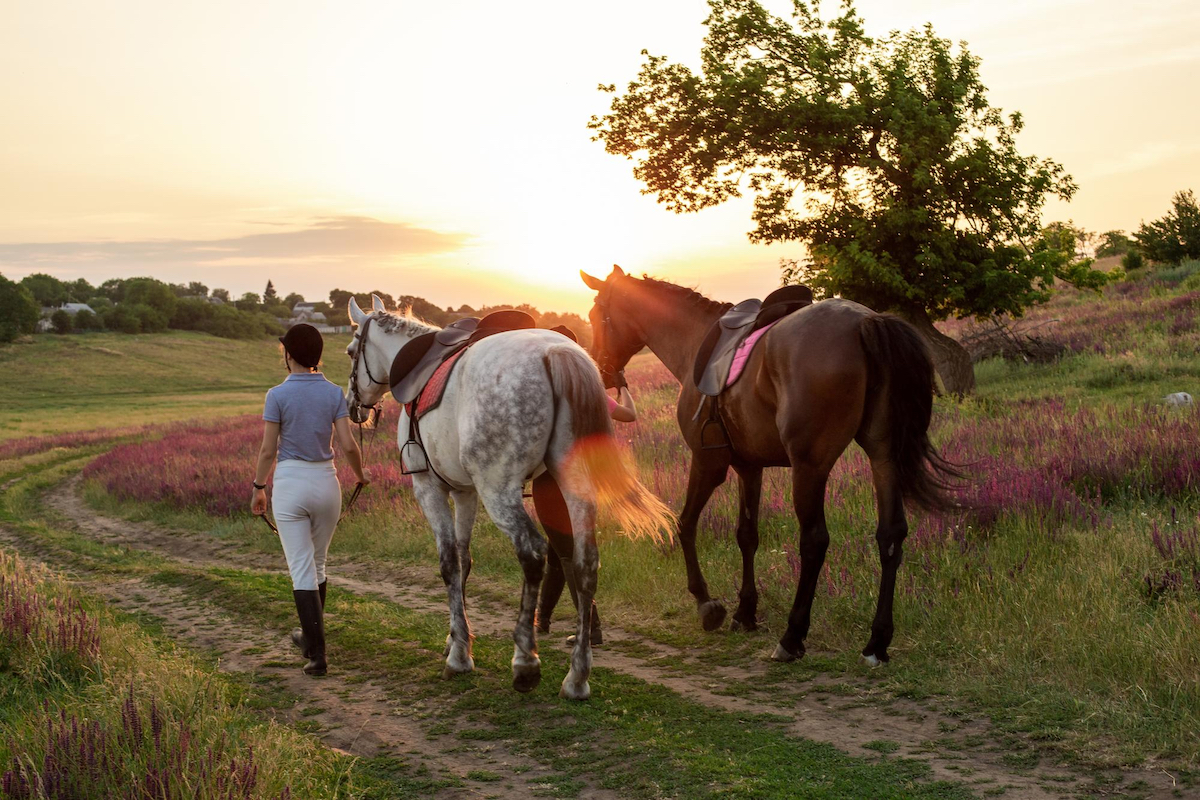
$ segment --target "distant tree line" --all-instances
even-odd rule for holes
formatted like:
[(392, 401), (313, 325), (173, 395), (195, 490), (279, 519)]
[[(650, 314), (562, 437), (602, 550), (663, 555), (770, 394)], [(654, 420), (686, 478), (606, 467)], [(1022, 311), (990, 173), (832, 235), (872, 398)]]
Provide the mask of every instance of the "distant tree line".
[[(261, 295), (249, 292), (234, 300), (226, 289), (211, 289), (201, 282), (169, 283), (148, 277), (107, 280), (95, 287), (83, 278), (68, 282), (40, 272), (15, 282), (0, 275), (0, 342), (11, 342), (18, 336), (36, 331), (43, 308), (56, 308), (49, 318), (54, 332), (63, 333), (105, 330), (132, 334), (162, 332), (170, 329), (200, 331), (226, 338), (243, 339), (282, 334), (295, 306), (306, 301), (301, 294), (292, 292), (281, 298), (270, 280)], [(410, 309), (413, 314), (440, 327), (463, 317), (481, 316), (509, 306), (442, 308), (420, 297), (405, 295), (396, 296), (376, 290), (390, 309)], [(352, 295), (367, 309), (371, 306), (371, 292), (355, 293), (335, 288), (329, 295), (329, 302), (312, 302), (313, 310), (325, 313), (328, 325), (348, 326), (347, 303)], [(543, 313), (524, 304), (517, 308), (530, 313), (542, 328), (563, 324), (570, 326), (585, 344), (590, 342), (590, 330), (584, 320), (576, 314)], [(89, 306), (72, 314), (62, 307), (70, 302)]]
[(381, 290), (357, 293), (341, 289), (333, 289), (329, 294), (329, 303), (320, 305), (331, 325), (349, 325), (347, 309), (349, 300), (352, 296), (365, 311), (371, 308), (371, 294), (378, 295), (389, 310), (407, 311), (416, 317), (439, 327), (443, 327), (457, 320), (470, 317), (481, 318), (494, 311), (509, 309), (515, 309), (529, 313), (539, 327), (550, 328), (563, 325), (574, 331), (580, 342), (587, 348), (591, 342), (590, 324), (576, 313), (543, 312), (528, 304), (488, 306), (476, 308), (463, 304), (457, 308), (449, 307), (442, 308), (422, 297), (411, 295), (394, 296)]

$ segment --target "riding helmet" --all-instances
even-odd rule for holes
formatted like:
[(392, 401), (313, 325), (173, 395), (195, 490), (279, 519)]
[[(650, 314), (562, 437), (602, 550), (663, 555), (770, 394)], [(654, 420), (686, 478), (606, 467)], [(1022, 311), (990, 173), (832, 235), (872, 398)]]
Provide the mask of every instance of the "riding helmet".
[(318, 330), (310, 324), (300, 323), (291, 327), (279, 340), (293, 360), (305, 367), (316, 368), (320, 363), (323, 350), (323, 338)]

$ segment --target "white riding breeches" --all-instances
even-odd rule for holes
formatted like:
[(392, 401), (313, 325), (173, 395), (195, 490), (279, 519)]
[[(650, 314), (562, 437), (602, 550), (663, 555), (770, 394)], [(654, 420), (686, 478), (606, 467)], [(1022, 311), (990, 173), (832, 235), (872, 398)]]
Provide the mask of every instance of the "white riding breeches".
[(277, 462), (272, 500), (275, 518), (294, 588), (298, 590), (316, 590), (326, 577), (325, 568), (327, 552), (341, 512), (341, 493), (333, 461), (312, 462), (292, 459)]

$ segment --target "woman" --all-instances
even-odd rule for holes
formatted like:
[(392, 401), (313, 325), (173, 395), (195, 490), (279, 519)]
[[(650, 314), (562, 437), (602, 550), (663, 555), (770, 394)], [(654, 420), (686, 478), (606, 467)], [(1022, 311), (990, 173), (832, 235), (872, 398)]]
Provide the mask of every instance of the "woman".
[[(573, 548), (572, 529), (568, 511), (560, 489), (552, 477), (547, 472), (534, 480), (532, 494), (537, 515), (544, 529), (552, 551), (547, 558), (547, 569), (543, 579), (537, 615), (537, 629), (539, 633), (549, 633), (551, 615), (560, 597), (565, 582), (569, 589), (574, 605), (578, 606), (576, 589), (572, 570)], [(636, 422), (637, 410), (622, 371), (617, 374), (618, 398), (607, 397), (610, 416), (618, 422)], [(593, 599), (590, 623), (591, 645), (601, 644), (603, 640), (597, 606)], [(573, 635), (567, 638), (568, 643), (574, 643)]]
[(291, 637), (308, 660), (302, 671), (310, 675), (324, 675), (327, 670), (323, 617), (326, 588), (326, 555), (341, 512), (341, 493), (333, 460), (332, 441), (334, 434), (359, 482), (370, 484), (370, 475), (363, 469), (360, 451), (350, 430), (346, 400), (340, 388), (327, 380), (319, 370), (324, 343), (321, 334), (310, 324), (297, 324), (280, 337), (288, 378), (267, 392), (264, 413), (264, 436), (257, 463), (251, 509), (254, 515), (265, 515), (267, 507), (266, 484), (271, 468), (275, 466), (273, 500), (276, 521), (293, 584), (293, 595), (301, 626)]

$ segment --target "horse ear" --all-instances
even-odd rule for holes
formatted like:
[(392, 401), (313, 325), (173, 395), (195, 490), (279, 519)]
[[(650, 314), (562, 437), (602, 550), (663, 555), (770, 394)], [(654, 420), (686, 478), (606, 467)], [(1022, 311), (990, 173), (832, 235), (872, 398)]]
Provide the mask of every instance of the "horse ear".
[(596, 291), (601, 291), (605, 284), (605, 282), (592, 276), (581, 270), (580, 275), (583, 282), (590, 288)]
[(376, 294), (371, 294), (373, 311), (386, 311), (386, 307), (382, 299)]
[(614, 264), (612, 272), (609, 277), (609, 279), (616, 277), (623, 276), (626, 274), (619, 265)]
[(355, 298), (351, 296), (348, 303), (348, 314), (352, 323), (356, 326), (361, 326), (365, 320), (367, 315), (359, 306)]

